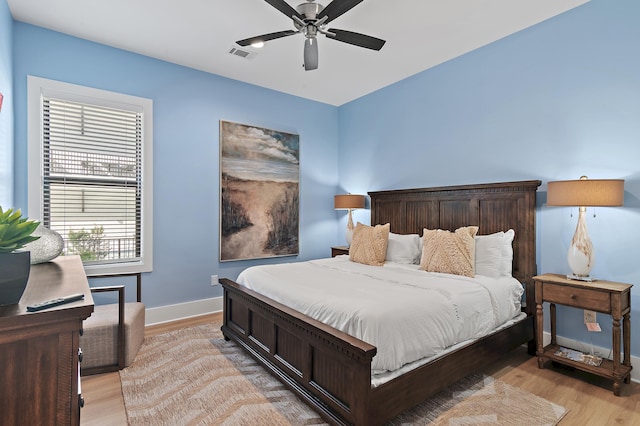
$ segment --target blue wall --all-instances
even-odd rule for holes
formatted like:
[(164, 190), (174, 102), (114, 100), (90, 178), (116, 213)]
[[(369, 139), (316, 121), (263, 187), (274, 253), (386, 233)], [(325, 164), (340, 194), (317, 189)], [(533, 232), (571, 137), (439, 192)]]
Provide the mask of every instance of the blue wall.
[(13, 207), (13, 141), (14, 129), (13, 118), (14, 114), (13, 107), (13, 93), (12, 86), (13, 76), (12, 72), (13, 64), (13, 59), (12, 55), (13, 49), (13, 21), (6, 0), (0, 0), (0, 92), (4, 97), (2, 108), (0, 112), (0, 206), (7, 208)]
[[(15, 203), (26, 211), (27, 203), (27, 75), (31, 75), (148, 98), (154, 101), (154, 270), (143, 276), (143, 296), (148, 308), (219, 296), (221, 291), (210, 286), (212, 274), (233, 278), (243, 269), (258, 261), (219, 262), (219, 119), (265, 127), (299, 134), (301, 174), (300, 255), (269, 260), (275, 262), (327, 257), (338, 236), (336, 213), (332, 208), (333, 196), (338, 189), (338, 111), (336, 107), (299, 98), (105, 46), (19, 22), (14, 22), (15, 154)], [(133, 289), (126, 292), (133, 298)]]
[[(599, 278), (637, 284), (632, 293), (632, 318), (640, 318), (640, 268), (638, 242), (640, 238), (640, 57), (640, 3), (636, 0), (593, 0), (585, 5), (340, 107), (340, 183), (348, 187), (372, 190), (533, 179), (543, 180), (543, 184), (538, 193), (537, 230), (537, 260), (539, 272), (569, 273), (566, 255), (577, 220), (577, 209), (556, 207), (546, 207), (546, 181), (580, 178), (625, 178), (625, 206), (621, 208), (598, 208), (596, 219), (589, 208), (587, 220), (596, 253), (596, 264), (591, 274)], [(570, 338), (607, 347), (611, 344), (611, 321), (609, 316), (598, 315), (604, 332), (590, 337), (582, 322), (582, 311), (558, 307), (558, 334)], [(633, 339), (632, 352), (640, 356), (640, 340)], [(356, 157), (358, 167), (347, 166)], [(638, 330), (640, 321), (635, 321), (631, 330)], [(366, 214), (360, 212), (359, 220), (366, 220)]]
[[(598, 209), (596, 219), (588, 212), (589, 231), (596, 249), (595, 277), (638, 284), (632, 294), (633, 318), (640, 318), (640, 265), (636, 246), (640, 232), (640, 59), (638, 52), (640, 3), (635, 0), (593, 0), (583, 6), (337, 108), (324, 105), (144, 57), (20, 23), (14, 23), (13, 44), (0, 41), (1, 60), (15, 52), (13, 73), (0, 68), (0, 84), (13, 78), (15, 101), (15, 189), (12, 201), (26, 209), (26, 74), (30, 74), (154, 99), (155, 171), (154, 239), (155, 269), (144, 277), (144, 301), (152, 307), (217, 296), (208, 284), (211, 273), (232, 277), (256, 261), (218, 263), (218, 120), (223, 119), (299, 133), (301, 138), (301, 254), (297, 260), (328, 256), (328, 246), (341, 243), (346, 217), (330, 209), (333, 194), (344, 191), (359, 193), (374, 190), (531, 179), (544, 181), (538, 195), (537, 230), (537, 259), (539, 272), (569, 273), (565, 255), (576, 224), (575, 210), (546, 206), (546, 181), (576, 178), (584, 174), (592, 178), (625, 178), (625, 207)], [(610, 317), (598, 315), (604, 332), (591, 337), (583, 328), (581, 311), (558, 307), (558, 334), (608, 348), (611, 336)], [(5, 40), (4, 21), (8, 21), (5, 0), (0, 0), (1, 38)], [(10, 150), (4, 136), (0, 136), (0, 157)], [(368, 210), (356, 211), (354, 219), (368, 222)], [(631, 352), (640, 356), (640, 341), (634, 339)], [(186, 222), (176, 224), (175, 217), (187, 217)]]

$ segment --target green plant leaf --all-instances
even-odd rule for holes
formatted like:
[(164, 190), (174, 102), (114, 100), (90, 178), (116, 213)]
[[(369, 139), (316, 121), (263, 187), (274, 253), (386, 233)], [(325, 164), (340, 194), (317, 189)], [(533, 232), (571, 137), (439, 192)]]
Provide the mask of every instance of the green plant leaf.
[(20, 209), (14, 211), (12, 208), (4, 210), (0, 206), (0, 252), (4, 253), (14, 251), (22, 248), (27, 244), (38, 239), (40, 237), (31, 235), (39, 225), (39, 221), (34, 221), (22, 216)]

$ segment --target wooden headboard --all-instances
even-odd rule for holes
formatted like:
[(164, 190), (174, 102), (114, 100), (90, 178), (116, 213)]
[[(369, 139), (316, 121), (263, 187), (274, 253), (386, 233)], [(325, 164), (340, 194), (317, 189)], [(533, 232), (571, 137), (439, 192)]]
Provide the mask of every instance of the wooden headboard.
[(525, 181), (399, 190), (368, 192), (371, 199), (371, 225), (390, 223), (391, 232), (402, 234), (422, 234), (424, 228), (454, 230), (460, 227), (472, 225), (479, 227), (478, 235), (485, 235), (514, 228), (515, 233), (514, 244), (513, 276), (522, 282), (532, 285), (532, 277), (536, 275), (536, 238), (535, 227), (536, 193), (541, 181)]

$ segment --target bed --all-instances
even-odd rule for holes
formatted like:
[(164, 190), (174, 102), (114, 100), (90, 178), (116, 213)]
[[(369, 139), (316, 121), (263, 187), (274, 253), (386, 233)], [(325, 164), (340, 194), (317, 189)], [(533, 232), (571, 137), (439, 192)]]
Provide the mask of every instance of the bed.
[[(374, 386), (372, 382), (372, 364), (379, 348), (299, 312), (229, 279), (220, 279), (224, 292), (224, 313), (222, 329), (224, 337), (237, 343), (332, 424), (380, 425), (450, 384), (492, 363), (499, 356), (522, 344), (528, 344), (530, 354), (535, 354), (533, 304), (524, 304), (524, 318), (469, 343), (458, 345), (441, 356)], [(452, 230), (469, 225), (478, 226), (478, 235), (487, 235), (510, 229), (514, 229), (512, 275), (525, 286), (526, 300), (534, 300), (532, 277), (536, 274), (535, 251), (535, 199), (540, 180), (371, 192), (371, 224), (390, 223), (390, 232), (398, 234), (422, 234), (423, 228)]]

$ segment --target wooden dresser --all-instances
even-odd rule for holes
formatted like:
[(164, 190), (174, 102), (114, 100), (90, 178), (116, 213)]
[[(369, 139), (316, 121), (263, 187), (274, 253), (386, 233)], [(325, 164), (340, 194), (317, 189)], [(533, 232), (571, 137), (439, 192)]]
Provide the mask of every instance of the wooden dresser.
[[(79, 358), (79, 337), (83, 320), (90, 316), (95, 307), (81, 260), (78, 256), (57, 257), (54, 261), (32, 266), (27, 287), (19, 304), (0, 307), (0, 422), (4, 425), (78, 425), (80, 421)], [(27, 305), (77, 293), (83, 293), (85, 299), (36, 312), (27, 312)]]

